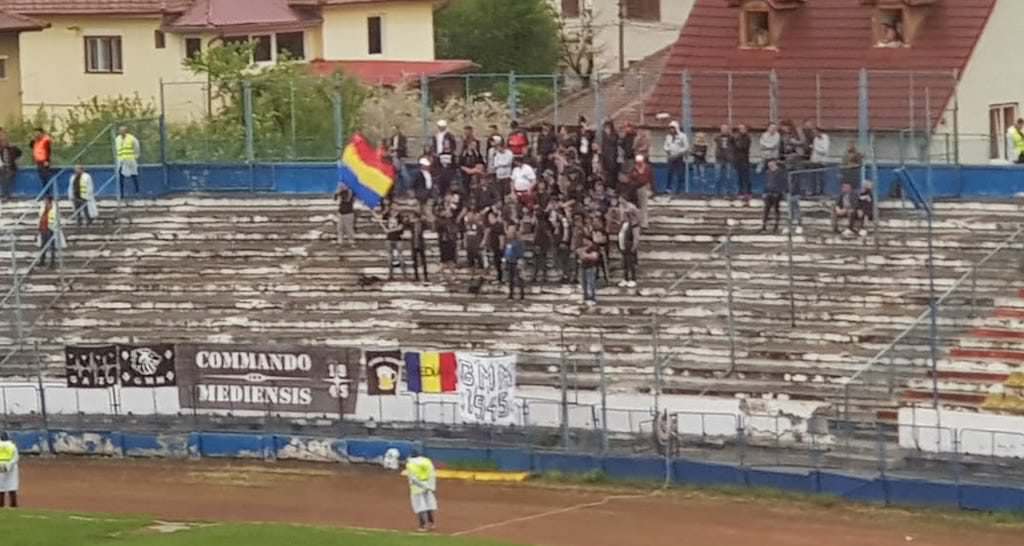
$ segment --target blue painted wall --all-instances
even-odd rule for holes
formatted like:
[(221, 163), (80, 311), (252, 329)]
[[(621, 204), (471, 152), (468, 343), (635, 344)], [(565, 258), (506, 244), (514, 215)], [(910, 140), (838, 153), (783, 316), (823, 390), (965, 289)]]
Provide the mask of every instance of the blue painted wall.
[[(333, 163), (259, 163), (254, 165), (238, 164), (171, 164), (165, 169), (157, 164), (141, 166), (141, 184), (139, 196), (154, 197), (190, 191), (245, 191), (317, 194), (333, 193), (336, 186), (336, 169)], [(932, 184), (937, 198), (1011, 197), (1024, 191), (1024, 167), (975, 165), (958, 168), (947, 165), (939, 165), (932, 168)], [(35, 169), (22, 169), (16, 178), (16, 194), (22, 197), (33, 197), (42, 189)], [(704, 181), (693, 177), (689, 183), (690, 192), (704, 194), (715, 193), (716, 177), (713, 167), (709, 167)], [(896, 165), (886, 165), (879, 168), (878, 194), (885, 198), (895, 177), (892, 172)], [(88, 168), (98, 186), (110, 179), (114, 170), (107, 165)], [(659, 193), (665, 191), (668, 172), (664, 163), (655, 166), (656, 183)], [(912, 165), (909, 170), (924, 192), (926, 187), (926, 168)], [(755, 195), (763, 191), (763, 175), (755, 173), (752, 179)], [(61, 196), (66, 195), (70, 172), (59, 177)], [(100, 195), (106, 197), (116, 196), (116, 184), (110, 184)], [(828, 193), (835, 193), (838, 189), (838, 180), (828, 180)], [(736, 183), (733, 179), (728, 185), (730, 193), (737, 191)], [(134, 189), (127, 188), (126, 195), (134, 195)]]
[[(419, 444), (411, 441), (380, 439), (340, 439), (304, 436), (212, 433), (205, 432), (160, 434), (108, 432), (34, 431), (15, 431), (12, 436), (23, 454), (58, 453), (131, 457), (190, 457), (292, 459), (332, 462), (378, 462), (388, 449), (397, 448), (405, 458)], [(1024, 488), (953, 483), (937, 481), (856, 476), (812, 470), (787, 471), (761, 469), (676, 458), (667, 465), (669, 482), (680, 485), (750, 487), (763, 487), (809, 494), (827, 494), (854, 501), (886, 504), (932, 506), (991, 511), (1024, 511)], [(506, 448), (426, 447), (424, 452), (442, 467), (447, 463), (488, 460), (504, 471), (557, 472), (576, 474), (599, 471), (612, 479), (660, 482), (666, 478), (665, 459), (650, 456), (632, 457), (615, 456), (603, 457), (591, 455)]]

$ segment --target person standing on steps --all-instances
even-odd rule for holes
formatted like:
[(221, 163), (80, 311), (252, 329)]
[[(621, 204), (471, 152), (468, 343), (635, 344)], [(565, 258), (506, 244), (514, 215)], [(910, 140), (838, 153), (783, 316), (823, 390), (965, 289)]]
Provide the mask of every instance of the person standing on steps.
[(19, 459), (19, 455), (17, 447), (6, 432), (0, 432), (0, 508), (7, 506), (7, 498), (11, 499), (9, 504), (11, 508), (18, 508), (19, 473), (18, 470)]
[(601, 254), (598, 245), (591, 239), (587, 239), (582, 247), (578, 250), (578, 256), (582, 272), (581, 277), (582, 281), (583, 303), (587, 306), (592, 306), (597, 304), (597, 274), (601, 259)]
[(786, 192), (787, 178), (785, 171), (781, 169), (778, 159), (770, 159), (767, 164), (768, 165), (765, 177), (765, 186), (763, 219), (761, 231), (762, 233), (766, 232), (770, 213), (773, 209), (775, 218), (774, 223), (773, 234), (778, 232), (781, 213), (780, 212), (780, 207), (783, 196)]
[(419, 532), (425, 532), (433, 530), (436, 524), (434, 514), (438, 509), (436, 494), (437, 485), (435, 468), (431, 460), (420, 453), (419, 449), (414, 449), (406, 463), (406, 473), (410, 489), (410, 494), (412, 509), (417, 516)]
[(35, 128), (35, 138), (29, 143), (33, 153), (33, 158), (37, 167), (37, 171), (40, 179), (41, 189), (46, 187), (52, 175), (51, 166), (53, 139), (43, 128)]
[(422, 213), (418, 212), (413, 212), (413, 219), (409, 226), (411, 255), (414, 272), (414, 278), (418, 283), (421, 279), (419, 274), (422, 269), (422, 282), (429, 282), (426, 255), (426, 242), (425, 235), (427, 226)]
[(11, 144), (6, 133), (0, 130), (0, 199), (7, 201), (12, 199), (15, 188), (15, 181), (17, 173), (17, 160), (21, 157), (22, 153), (21, 149)]
[(40, 208), (38, 224), (38, 235), (39, 247), (41, 250), (40, 265), (45, 264), (47, 250), (51, 258), (49, 266), (52, 270), (56, 265), (56, 254), (60, 245), (60, 236), (57, 230), (57, 214), (58, 216), (57, 204), (54, 202), (52, 193), (47, 193)]
[(125, 196), (125, 182), (127, 178), (132, 180), (135, 194), (140, 193), (139, 180), (139, 171), (138, 160), (141, 153), (141, 149), (139, 141), (129, 130), (125, 125), (119, 128), (119, 134), (115, 139), (115, 148), (117, 152), (117, 171), (121, 196), (123, 199)]
[(508, 297), (509, 300), (513, 299), (516, 286), (519, 288), (520, 300), (525, 299), (525, 289), (523, 280), (520, 271), (520, 263), (524, 255), (524, 248), (518, 232), (518, 228), (515, 224), (511, 224), (506, 227), (505, 238), (504, 251), (503, 255), (508, 279), (509, 292)]
[(83, 165), (79, 163), (75, 167), (69, 183), (68, 193), (73, 205), (72, 218), (81, 227), (84, 218), (86, 225), (91, 225), (98, 215), (98, 208), (96, 203), (94, 183), (90, 174), (86, 172)]
[(342, 245), (347, 238), (350, 246), (356, 246), (354, 224), (355, 220), (354, 205), (354, 194), (346, 185), (339, 183), (338, 188), (333, 198), (338, 202), (337, 244)]

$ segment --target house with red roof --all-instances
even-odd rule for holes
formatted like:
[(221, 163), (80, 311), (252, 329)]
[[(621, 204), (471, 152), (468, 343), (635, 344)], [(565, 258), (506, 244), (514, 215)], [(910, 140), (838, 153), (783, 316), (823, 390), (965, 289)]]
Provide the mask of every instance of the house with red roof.
[(21, 102), (21, 78), (19, 36), (22, 32), (41, 31), (47, 26), (41, 21), (0, 10), (0, 122), (21, 114), (20, 106)]
[(21, 17), (31, 17), (49, 26), (41, 32), (20, 37), (20, 60), (24, 68), (21, 84), (23, 110), (30, 115), (41, 107), (60, 110), (92, 98), (135, 94), (155, 104), (160, 98), (161, 81), (170, 83), (164, 98), (169, 115), (181, 118), (206, 114), (205, 85), (184, 67), (184, 61), (210, 47), (223, 43), (244, 42), (255, 44), (252, 61), (256, 65), (286, 61), (310, 62), (313, 70), (325, 74), (341, 68), (371, 84), (392, 84), (425, 76), (461, 72), (475, 68), (469, 61), (437, 61), (434, 56), (433, 10), (440, 4), (437, 0), (0, 0), (0, 9)]
[[(1017, 61), (1020, 31), (1015, 23), (1024, 20), (1024, 0), (697, 0), (654, 85), (642, 100), (644, 120), (681, 120), (695, 131), (716, 131), (721, 124), (745, 124), (757, 131), (772, 121), (791, 120), (798, 125), (808, 120), (833, 135), (833, 155), (838, 159), (843, 151), (842, 141), (866, 134), (874, 135), (881, 159), (920, 158), (929, 153), (934, 161), (999, 162), (1006, 158), (1006, 133), (1024, 101), (1024, 65)], [(929, 134), (933, 135), (931, 151), (920, 149)]]

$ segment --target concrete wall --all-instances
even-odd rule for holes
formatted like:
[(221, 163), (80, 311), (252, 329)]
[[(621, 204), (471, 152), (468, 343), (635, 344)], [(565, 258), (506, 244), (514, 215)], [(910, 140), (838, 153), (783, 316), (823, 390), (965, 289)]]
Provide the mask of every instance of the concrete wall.
[[(665, 395), (661, 397), (660, 410), (679, 412), (676, 433), (687, 436), (735, 438), (741, 428), (751, 440), (790, 443), (804, 442), (809, 432), (812, 414), (828, 405), (815, 402), (713, 399), (690, 396)], [(115, 388), (107, 390), (68, 389), (64, 383), (43, 383), (47, 413), (51, 415), (112, 415), (115, 401), (121, 414), (150, 415), (177, 415), (182, 412), (176, 388), (134, 389)], [(458, 398), (453, 395), (434, 395), (423, 397), (417, 413), (415, 396), (406, 394), (390, 397), (368, 396), (364, 384), (353, 419), (364, 421), (413, 423), (417, 418), (426, 423), (461, 425), (458, 413)], [(611, 392), (608, 397), (608, 430), (614, 433), (651, 433), (652, 397)], [(518, 408), (516, 426), (556, 428), (560, 425), (560, 391), (552, 388), (522, 387), (515, 402)], [(37, 384), (29, 382), (0, 382), (1, 412), (5, 415), (29, 415), (42, 413), (42, 404)], [(573, 392), (570, 399), (570, 427), (596, 430), (601, 416), (599, 394), (592, 392)], [(261, 416), (263, 412), (234, 411), (238, 416)], [(814, 441), (818, 444), (830, 442), (826, 435), (819, 435)]]
[[(154, 33), (160, 26), (160, 18), (75, 17), (61, 16), (44, 18), (52, 27), (41, 32), (21, 34), (23, 108), (26, 115), (32, 115), (41, 105), (58, 112), (94, 97), (131, 96), (137, 94), (144, 100), (158, 107), (159, 85), (161, 78), (167, 81), (199, 81), (182, 66), (184, 58), (184, 36), (166, 34), (166, 47), (160, 50), (155, 47)], [(89, 35), (109, 35), (122, 37), (123, 74), (94, 74), (85, 72), (84, 37)]]
[[(981, 38), (978, 42), (962, 75), (959, 90), (959, 131), (961, 135), (961, 148), (963, 157), (987, 161), (989, 157), (989, 106), (994, 104), (1015, 103), (1024, 109), (1024, 67), (1007, 55), (1020, 49), (1018, 22), (1024, 19), (1024, 2), (1017, 0), (998, 0)], [(952, 118), (948, 115), (947, 129), (951, 130)], [(1000, 135), (1000, 140), (1004, 140), (1004, 135)]]
[(0, 37), (0, 56), (6, 64), (6, 77), (0, 81), (0, 123), (5, 123), (13, 117), (19, 116), (21, 112), (21, 76), (19, 52), (19, 38), (17, 33), (2, 33)]
[[(683, 25), (687, 19), (695, 0), (661, 0), (661, 22), (628, 20), (625, 26), (624, 47), (626, 64), (640, 60), (675, 42)], [(597, 30), (597, 42), (600, 53), (600, 61), (597, 67), (604, 73), (618, 73), (619, 61), (618, 0), (580, 0), (582, 6), (591, 5), (594, 12), (594, 26)], [(569, 29), (578, 24), (579, 19), (567, 19)], [(561, 11), (561, 0), (551, 0), (556, 10)]]
[[(434, 60), (433, 6), (431, 2), (414, 1), (410, 2), (391, 2), (380, 5), (325, 6), (322, 13), (323, 19), (323, 58), (331, 60), (384, 60), (427, 61)], [(367, 17), (381, 16), (383, 31), (383, 52), (379, 55), (369, 55), (368, 50), (368, 36)]]
[(104, 431), (81, 432), (62, 430), (15, 430), (12, 436), (22, 454), (45, 455), (59, 454), (122, 457), (214, 458), (315, 461), (329, 463), (379, 463), (388, 449), (396, 448), (404, 459), (418, 447), (442, 469), (446, 464), (473, 461), (493, 463), (500, 471), (537, 473), (558, 472), (573, 474), (600, 472), (614, 480), (638, 480), (679, 485), (769, 488), (807, 494), (824, 494), (853, 501), (885, 504), (931, 506), (990, 511), (1024, 511), (1024, 489), (1008, 487), (894, 478), (885, 476), (871, 477), (808, 469), (771, 470), (741, 465), (719, 464), (683, 458), (668, 459), (650, 456), (607, 456), (510, 448), (454, 447), (427, 445), (401, 439), (316, 437), (281, 434), (241, 434), (201, 432), (167, 433)]
[(952, 453), (958, 450), (960, 454), (1001, 457), (1024, 458), (1024, 416), (999, 415), (938, 410), (922, 407), (909, 407), (899, 409), (899, 441), (902, 448), (919, 450), (930, 453)]

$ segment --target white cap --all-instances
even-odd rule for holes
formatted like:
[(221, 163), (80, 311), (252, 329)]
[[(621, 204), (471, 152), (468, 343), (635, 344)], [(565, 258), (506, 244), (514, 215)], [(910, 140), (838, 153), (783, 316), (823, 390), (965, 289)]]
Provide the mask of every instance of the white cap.
[(645, 160), (646, 159), (644, 155), (640, 154), (639, 154), (635, 156), (635, 161), (638, 162), (644, 162)]
[(430, 167), (431, 163), (429, 159), (424, 157), (419, 160), (419, 165), (426, 167)]
[(443, 119), (438, 121), (437, 121), (436, 125), (441, 128), (446, 128), (447, 126), (447, 121)]

